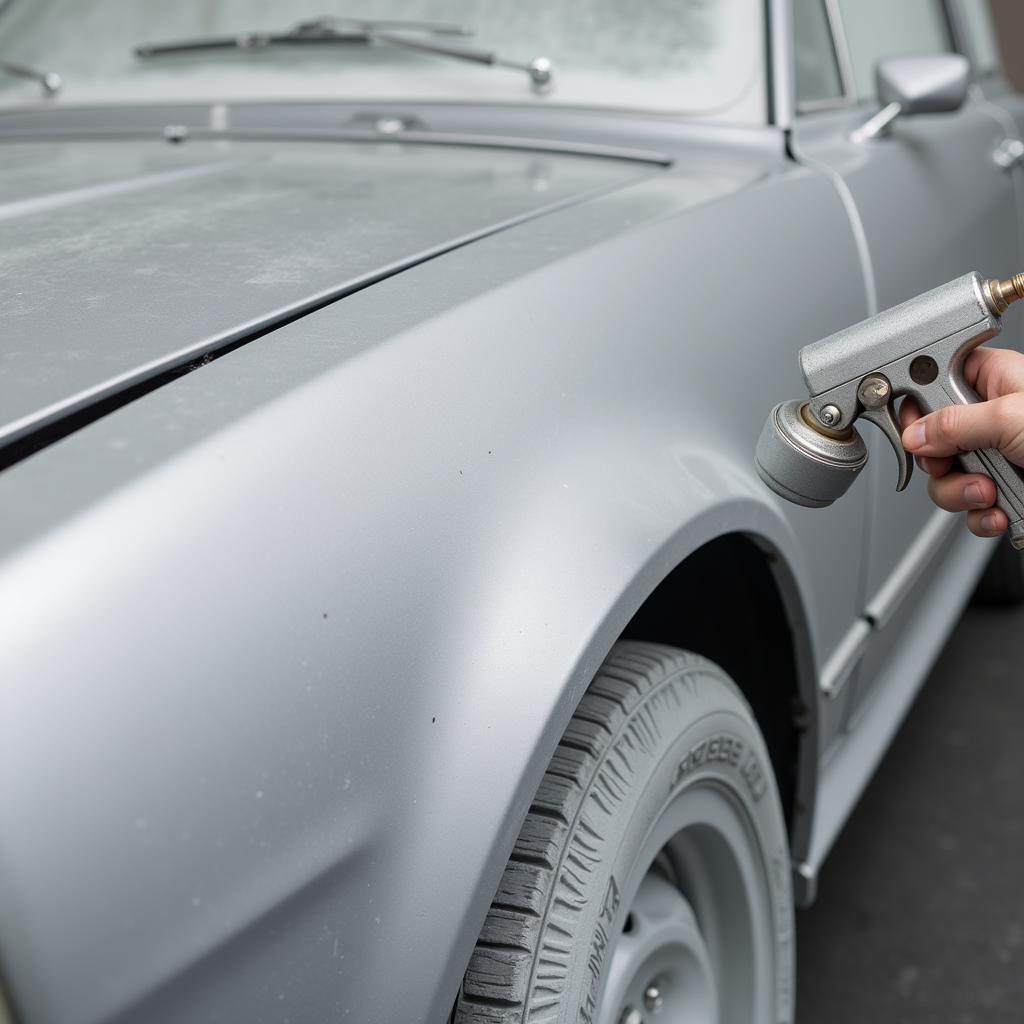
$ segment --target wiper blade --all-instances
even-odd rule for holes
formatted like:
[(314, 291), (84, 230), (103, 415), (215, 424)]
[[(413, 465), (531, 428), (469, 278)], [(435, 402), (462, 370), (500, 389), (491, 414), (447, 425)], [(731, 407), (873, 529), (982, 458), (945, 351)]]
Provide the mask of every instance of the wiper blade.
[(430, 35), (466, 37), (475, 35), (475, 28), (465, 24), (440, 22), (425, 20), (391, 19), (370, 19), (348, 16), (327, 16), (298, 24), (292, 32), (308, 31), (313, 32), (338, 25), (347, 25), (364, 32), (379, 30), (384, 31), (409, 31), (424, 32)]
[[(471, 36), (475, 30), (463, 24), (411, 20), (368, 19), (330, 16), (302, 22), (287, 31), (278, 33), (251, 32), (228, 36), (216, 36), (177, 40), (165, 43), (139, 45), (135, 49), (136, 56), (143, 58), (167, 54), (210, 49), (257, 49), (269, 46), (311, 43), (339, 44), (368, 42), (367, 36), (372, 32), (415, 31), (437, 36)], [(340, 32), (335, 26), (350, 26)]]
[[(234, 36), (207, 37), (136, 46), (134, 53), (137, 57), (146, 59), (171, 54), (222, 49), (256, 50), (279, 46), (304, 45), (361, 45), (384, 44), (486, 65), (506, 67), (527, 72), (534, 88), (540, 90), (547, 88), (552, 81), (552, 65), (546, 58), (537, 58), (529, 62), (518, 62), (505, 59), (493, 51), (441, 43), (432, 39), (412, 37), (399, 33), (413, 30), (431, 35), (464, 36), (472, 34), (472, 29), (466, 26), (446, 23), (372, 20), (352, 18), (322, 18), (298, 24), (284, 33), (245, 33)], [(335, 24), (354, 26), (341, 29), (335, 28)]]
[(39, 70), (24, 64), (4, 60), (0, 60), (0, 71), (13, 76), (30, 79), (39, 82), (42, 87), (44, 95), (48, 97), (56, 95), (63, 86), (63, 78), (55, 72)]

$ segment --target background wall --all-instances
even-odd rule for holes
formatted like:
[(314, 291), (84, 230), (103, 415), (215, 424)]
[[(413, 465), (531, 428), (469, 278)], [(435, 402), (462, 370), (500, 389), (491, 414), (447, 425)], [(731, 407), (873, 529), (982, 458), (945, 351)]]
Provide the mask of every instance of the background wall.
[(1008, 77), (1019, 91), (1024, 91), (1024, 4), (1019, 0), (989, 0), (999, 37), (1004, 69)]

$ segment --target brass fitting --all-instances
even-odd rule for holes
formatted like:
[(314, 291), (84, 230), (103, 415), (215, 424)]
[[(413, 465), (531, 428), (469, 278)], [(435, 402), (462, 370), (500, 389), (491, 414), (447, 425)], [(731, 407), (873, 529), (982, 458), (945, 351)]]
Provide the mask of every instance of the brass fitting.
[(993, 312), (1000, 316), (1007, 309), (1010, 304), (1024, 298), (1024, 274), (1017, 274), (1005, 281), (991, 280), (985, 282), (984, 289), (986, 299)]

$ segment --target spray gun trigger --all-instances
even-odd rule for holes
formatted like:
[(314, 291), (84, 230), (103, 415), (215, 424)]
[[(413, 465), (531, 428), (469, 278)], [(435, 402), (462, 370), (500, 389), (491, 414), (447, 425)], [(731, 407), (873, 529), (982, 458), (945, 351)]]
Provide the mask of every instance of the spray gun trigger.
[(874, 409), (867, 409), (861, 413), (861, 418), (867, 419), (876, 425), (883, 433), (892, 446), (898, 462), (898, 474), (897, 491), (903, 491), (907, 486), (911, 478), (914, 464), (912, 458), (903, 446), (898, 422), (895, 413), (893, 402), (889, 402), (884, 405)]

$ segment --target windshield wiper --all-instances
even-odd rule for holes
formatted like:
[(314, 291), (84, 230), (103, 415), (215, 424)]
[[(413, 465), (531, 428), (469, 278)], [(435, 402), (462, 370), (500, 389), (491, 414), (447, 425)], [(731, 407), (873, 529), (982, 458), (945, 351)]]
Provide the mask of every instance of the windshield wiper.
[(48, 97), (56, 95), (63, 86), (63, 78), (55, 72), (42, 71), (23, 64), (4, 60), (0, 60), (0, 71), (13, 76), (30, 79), (39, 82), (42, 87), (44, 95)]
[[(468, 26), (420, 21), (392, 21), (350, 18), (325, 18), (300, 23), (284, 33), (253, 32), (232, 36), (207, 37), (136, 46), (134, 54), (141, 59), (180, 53), (223, 49), (256, 50), (279, 46), (306, 45), (361, 45), (384, 44), (486, 65), (506, 67), (527, 72), (534, 88), (540, 90), (549, 86), (552, 79), (552, 65), (546, 58), (537, 58), (527, 63), (508, 60), (500, 57), (496, 52), (461, 46), (454, 46), (428, 39), (411, 37), (398, 32), (417, 31), (433, 36), (469, 36), (474, 31)], [(353, 26), (339, 29), (335, 25)]]
[(475, 35), (475, 29), (470, 25), (421, 20), (385, 19), (370, 19), (348, 16), (325, 16), (313, 20), (299, 23), (292, 31), (297, 33), (306, 32), (314, 33), (340, 25), (351, 26), (355, 29), (365, 32), (378, 30), (383, 31), (407, 31), (424, 32), (430, 35), (466, 37)]

